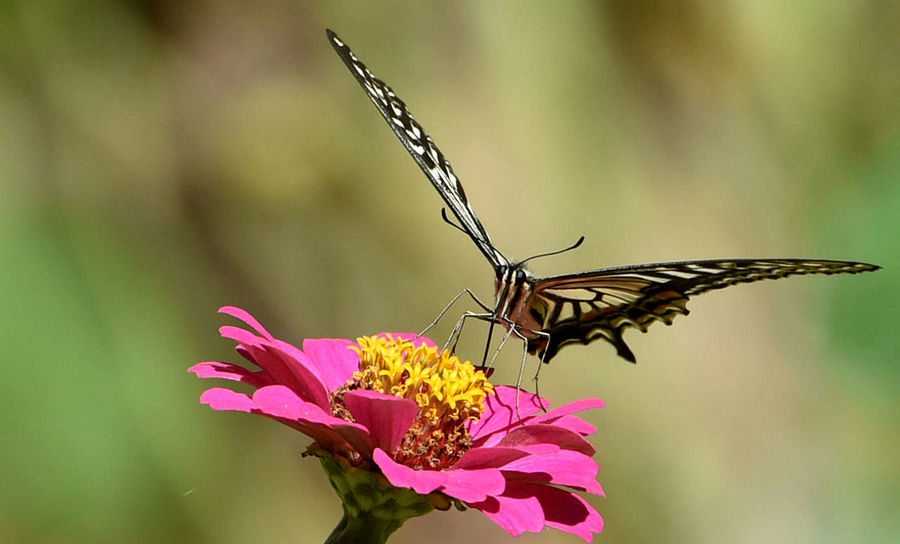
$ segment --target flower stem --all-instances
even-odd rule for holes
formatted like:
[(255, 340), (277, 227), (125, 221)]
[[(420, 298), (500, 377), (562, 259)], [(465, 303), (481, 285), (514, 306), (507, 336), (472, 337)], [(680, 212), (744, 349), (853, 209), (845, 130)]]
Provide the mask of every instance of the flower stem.
[(405, 520), (385, 519), (372, 515), (352, 516), (345, 510), (343, 518), (325, 542), (325, 544), (383, 544), (387, 542), (387, 538), (402, 525)]

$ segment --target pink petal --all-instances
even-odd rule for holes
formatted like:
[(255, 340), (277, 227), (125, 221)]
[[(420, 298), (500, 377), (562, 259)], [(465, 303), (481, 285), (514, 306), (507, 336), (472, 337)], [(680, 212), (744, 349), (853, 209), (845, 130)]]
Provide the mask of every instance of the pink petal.
[(486, 501), (480, 504), (471, 504), (516, 537), (526, 531), (540, 532), (544, 526), (553, 527), (576, 535), (588, 542), (592, 542), (594, 533), (600, 533), (603, 528), (603, 519), (589, 504), (576, 494), (548, 486), (509, 481), (505, 492), (494, 501)]
[(515, 447), (539, 444), (553, 444), (563, 449), (575, 451), (591, 457), (596, 451), (591, 443), (586, 440), (579, 434), (567, 429), (548, 424), (540, 424), (538, 425), (528, 425), (514, 429), (499, 442), (498, 446)]
[[(494, 396), (488, 397), (497, 402), (497, 406), (502, 406), (505, 411), (509, 411), (523, 419), (536, 413), (541, 413), (546, 408), (550, 407), (549, 401), (530, 392), (510, 386), (501, 385), (496, 387)], [(516, 413), (515, 406), (517, 398), (519, 405)]]
[(333, 420), (340, 421), (339, 419), (326, 412), (316, 405), (305, 401), (297, 395), (295, 391), (283, 385), (274, 385), (258, 389), (253, 395), (253, 399), (256, 403), (258, 408), (268, 415), (275, 417), (291, 420), (305, 419), (321, 423), (329, 423)]
[[(558, 418), (546, 423), (550, 423), (555, 427), (565, 428), (582, 436), (588, 436), (597, 432), (597, 428), (580, 417), (567, 415)], [(539, 418), (535, 418), (530, 423), (535, 421)], [(542, 420), (537, 423), (544, 423), (544, 421)]]
[(223, 336), (239, 343), (246, 352), (245, 356), (265, 372), (266, 378), (261, 378), (267, 383), (276, 383), (288, 386), (305, 400), (315, 403), (324, 410), (330, 410), (330, 402), (327, 388), (311, 368), (309, 359), (302, 351), (287, 343), (276, 339), (270, 340), (254, 335), (246, 330), (231, 326), (224, 326), (219, 329)]
[(320, 380), (324, 383), (328, 390), (333, 391), (345, 384), (352, 378), (352, 374), (359, 370), (359, 357), (357, 353), (349, 348), (356, 343), (342, 339), (308, 339), (303, 342), (303, 350), (309, 358), (311, 364)]
[(386, 478), (394, 485), (398, 487), (410, 488), (421, 494), (427, 494), (436, 490), (466, 502), (476, 502), (485, 500), (488, 496), (496, 495), (502, 492), (506, 484), (501, 472), (495, 469), (434, 471), (430, 470), (416, 470), (396, 462), (381, 449), (376, 449), (373, 454), (373, 459), (382, 471)]
[(329, 390), (319, 375), (316, 367), (307, 355), (293, 345), (276, 339), (268, 348), (267, 352), (275, 356), (271, 362), (263, 363), (268, 365), (262, 368), (269, 370), (275, 381), (291, 387), (305, 400), (313, 402), (326, 411), (330, 410), (330, 403)]
[(595, 398), (588, 398), (563, 405), (548, 412), (537, 416), (533, 418), (532, 422), (552, 422), (557, 419), (571, 414), (591, 409), (605, 408), (605, 401)]
[(243, 321), (250, 326), (267, 339), (271, 340), (275, 338), (250, 314), (243, 309), (231, 306), (223, 306), (217, 311), (224, 314), (229, 315)]
[[(521, 421), (531, 415), (542, 411), (539, 398), (534, 394), (508, 386), (495, 386), (495, 395), (489, 395), (485, 400), (485, 412), (481, 419), (468, 427), (473, 440), (485, 439), (495, 433), (507, 430), (511, 427), (520, 425)], [(517, 395), (519, 404), (518, 412), (515, 407)], [(548, 402), (544, 399), (544, 406), (549, 406)]]
[(232, 410), (246, 412), (250, 412), (255, 409), (255, 405), (251, 399), (246, 395), (224, 388), (211, 388), (203, 393), (200, 399), (201, 403), (206, 404), (215, 410)]
[(523, 457), (529, 455), (529, 453), (520, 449), (513, 448), (493, 447), (481, 447), (469, 449), (453, 467), (463, 469), (499, 468), (515, 460)]
[(604, 495), (602, 488), (596, 480), (599, 467), (593, 458), (576, 452), (565, 450), (561, 450), (554, 453), (539, 455), (532, 455), (515, 460), (502, 467), (505, 476), (510, 479), (515, 472), (515, 480), (530, 481), (577, 488), (595, 494)]
[(465, 502), (482, 500), (489, 495), (501, 493), (505, 486), (506, 481), (502, 474), (494, 469), (468, 470), (456, 469), (440, 472), (445, 477), (441, 487), (442, 492)]
[(543, 507), (547, 526), (555, 528), (578, 536), (587, 542), (593, 542), (594, 535), (603, 531), (604, 521), (600, 514), (585, 500), (576, 494), (567, 494), (563, 491), (551, 487), (549, 492), (542, 493), (539, 497)]
[(252, 371), (241, 366), (235, 365), (228, 363), (211, 361), (199, 363), (189, 368), (188, 371), (194, 373), (201, 378), (215, 378), (226, 379), (250, 384), (256, 387), (260, 387), (269, 384), (264, 373), (257, 371)]
[(271, 341), (259, 336), (251, 332), (239, 327), (231, 325), (226, 325), (219, 328), (220, 335), (226, 338), (233, 340), (238, 343), (243, 345), (257, 348), (267, 344)]
[(480, 510), (490, 519), (513, 536), (519, 536), (525, 532), (541, 532), (544, 527), (543, 511), (537, 498), (533, 497), (512, 498), (504, 497), (490, 497), (485, 501), (478, 503), (468, 503), (471, 507)]
[(372, 452), (374, 444), (368, 430), (362, 425), (340, 419), (323, 410), (316, 405), (302, 400), (289, 388), (279, 385), (263, 387), (254, 393), (253, 400), (258, 408), (264, 415), (288, 422), (297, 422), (295, 426), (318, 441), (323, 434), (330, 436), (331, 442), (339, 439), (348, 443), (357, 451), (368, 457)]
[(333, 415), (329, 412), (324, 411), (316, 404), (304, 401), (293, 390), (281, 385), (274, 385), (258, 389), (253, 395), (253, 399), (259, 409), (268, 415), (279, 418), (332, 427), (346, 425), (358, 428), (362, 433), (369, 433), (362, 425), (346, 421)]
[(418, 406), (415, 401), (373, 391), (356, 390), (345, 393), (344, 402), (356, 421), (367, 428), (374, 441), (374, 446), (393, 454), (409, 429), (418, 412)]

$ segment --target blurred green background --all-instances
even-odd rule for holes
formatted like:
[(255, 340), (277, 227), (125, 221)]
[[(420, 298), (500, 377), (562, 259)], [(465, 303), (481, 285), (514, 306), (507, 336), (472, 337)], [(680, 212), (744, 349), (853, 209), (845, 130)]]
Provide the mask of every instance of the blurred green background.
[[(600, 542), (900, 542), (900, 418), (897, 317), (900, 256), (900, 6), (890, 1), (760, 2), (508, 2), (411, 3), (3, 1), (0, 16), (0, 336), (3, 347), (0, 531), (1, 542), (322, 542), (340, 518), (340, 507), (315, 461), (297, 457), (310, 440), (280, 425), (247, 415), (213, 412), (197, 400), (212, 385), (185, 372), (201, 360), (239, 360), (216, 328), (231, 321), (215, 312), (223, 304), (241, 305), (281, 338), (350, 337), (386, 330), (418, 331), (464, 286), (491, 299), (491, 269), (467, 238), (440, 221), (441, 202), (326, 42), (323, 29), (330, 26), (403, 98), (449, 157), (493, 239), (508, 256), (518, 258), (564, 246), (586, 234), (583, 248), (534, 265), (543, 274), (642, 262), (723, 257), (814, 257), (871, 261), (886, 267), (874, 275), (790, 279), (721, 291), (691, 301), (692, 317), (626, 337), (641, 363), (627, 365), (604, 343), (564, 350), (542, 374), (541, 391), (557, 404), (590, 395), (606, 399), (607, 409), (591, 414), (606, 498), (591, 498), (608, 523)], [(478, 512), (447, 512), (408, 521), (391, 542), (513, 541)], [(514, 381), (520, 350), (506, 350), (495, 381)], [(472, 325), (460, 354), (479, 358), (484, 329)], [(573, 536), (549, 531), (520, 542), (576, 542)], [(440, 340), (450, 331), (451, 318), (433, 333)]]

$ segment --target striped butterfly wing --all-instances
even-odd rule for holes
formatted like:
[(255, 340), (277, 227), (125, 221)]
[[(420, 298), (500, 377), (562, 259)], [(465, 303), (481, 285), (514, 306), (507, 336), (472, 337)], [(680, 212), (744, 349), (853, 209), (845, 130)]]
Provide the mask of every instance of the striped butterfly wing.
[(508, 266), (509, 262), (494, 246), (484, 228), (472, 209), (462, 186), (453, 171), (450, 163), (436, 146), (431, 138), (414, 118), (404, 102), (393, 91), (386, 83), (375, 77), (341, 39), (332, 30), (327, 30), (328, 39), (351, 73), (359, 83), (395, 134), (434, 186), (460, 223), (462, 227), (497, 271), (502, 267)]
[(563, 346), (576, 343), (587, 344), (599, 339), (607, 340), (616, 348), (618, 355), (633, 363), (637, 360), (621, 336), (626, 328), (634, 328), (644, 332), (657, 320), (670, 325), (677, 315), (688, 315), (686, 305), (690, 296), (736, 284), (808, 274), (856, 273), (877, 270), (878, 266), (863, 263), (823, 260), (785, 259), (732, 259), (674, 262), (620, 267), (545, 278), (534, 280), (531, 296), (527, 300), (529, 315), (541, 324), (542, 331), (549, 334), (549, 339), (539, 336), (528, 340), (529, 351), (542, 357), (544, 362), (549, 362)]
[[(601, 338), (614, 345), (620, 356), (634, 363), (635, 357), (622, 338), (623, 330), (632, 327), (645, 331), (655, 320), (670, 324), (676, 315), (689, 313), (686, 307), (689, 296), (735, 284), (805, 274), (856, 273), (880, 268), (869, 264), (837, 261), (791, 259), (749, 260), (745, 259), (663, 263), (606, 269), (538, 279), (523, 274), (523, 280), (504, 284), (511, 288), (497, 302), (495, 313), (489, 317), (493, 322), (515, 327), (527, 338), (529, 351), (539, 354), (546, 363), (565, 345), (576, 343), (587, 344)], [(450, 164), (402, 101), (387, 84), (375, 77), (335, 33), (328, 29), (327, 35), (332, 46), (396, 135), (442, 197), (464, 230), (493, 266), (499, 282), (506, 282), (522, 271), (521, 264), (513, 265), (495, 247), (470, 205), (464, 190)]]

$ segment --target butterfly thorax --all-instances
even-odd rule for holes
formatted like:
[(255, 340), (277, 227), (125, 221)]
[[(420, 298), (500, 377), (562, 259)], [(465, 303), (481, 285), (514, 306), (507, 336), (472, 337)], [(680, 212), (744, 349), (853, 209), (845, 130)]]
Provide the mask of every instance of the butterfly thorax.
[(543, 329), (545, 312), (540, 308), (533, 305), (533, 298), (535, 278), (522, 264), (512, 263), (499, 269), (495, 285), (495, 307), (494, 314), (498, 322), (507, 328), (514, 326), (521, 335), (527, 338), (536, 338), (535, 332)]

